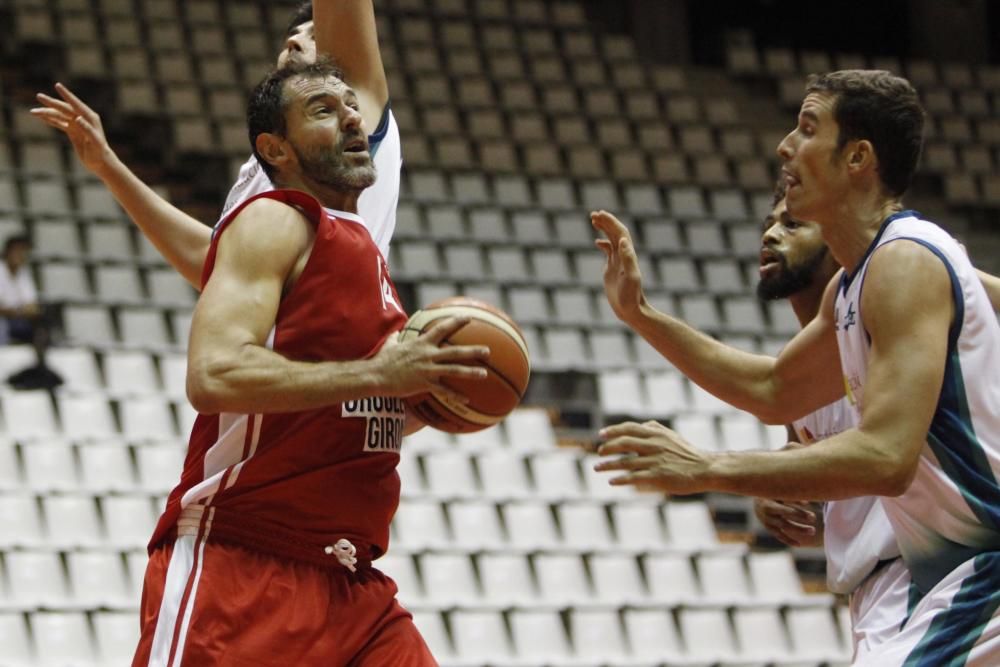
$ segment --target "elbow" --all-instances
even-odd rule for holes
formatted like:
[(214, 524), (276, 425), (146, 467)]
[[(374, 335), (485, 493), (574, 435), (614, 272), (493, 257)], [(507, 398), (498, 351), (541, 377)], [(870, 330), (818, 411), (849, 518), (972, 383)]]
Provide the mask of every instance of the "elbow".
[(916, 466), (906, 466), (898, 465), (893, 469), (889, 470), (882, 478), (879, 483), (880, 488), (876, 495), (891, 497), (897, 497), (903, 495), (910, 487), (916, 474)]
[(897, 497), (904, 494), (910, 487), (915, 477), (919, 463), (919, 450), (910, 455), (903, 454), (906, 450), (901, 443), (889, 450), (891, 454), (884, 452), (874, 461), (867, 461), (866, 468), (878, 472), (875, 477), (875, 483), (870, 495)]
[(205, 364), (191, 363), (186, 378), (186, 391), (187, 397), (193, 408), (200, 414), (210, 415), (228, 411), (226, 384), (222, 377), (222, 373), (217, 364)]
[(770, 426), (785, 426), (794, 420), (788, 418), (784, 411), (782, 411), (773, 406), (768, 406), (763, 408), (755, 410), (753, 413), (756, 418), (763, 423)]

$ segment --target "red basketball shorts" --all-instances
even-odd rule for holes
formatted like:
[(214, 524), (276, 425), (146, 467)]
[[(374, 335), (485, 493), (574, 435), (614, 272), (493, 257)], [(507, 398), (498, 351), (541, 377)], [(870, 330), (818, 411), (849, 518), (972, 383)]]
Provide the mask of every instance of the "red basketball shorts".
[(325, 569), (260, 553), (229, 544), (197, 542), (193, 536), (185, 536), (153, 552), (146, 570), (141, 608), (141, 636), (132, 667), (434, 667), (438, 666), (407, 612), (396, 600), (396, 584), (388, 577), (372, 567), (360, 567), (356, 573), (335, 568)]

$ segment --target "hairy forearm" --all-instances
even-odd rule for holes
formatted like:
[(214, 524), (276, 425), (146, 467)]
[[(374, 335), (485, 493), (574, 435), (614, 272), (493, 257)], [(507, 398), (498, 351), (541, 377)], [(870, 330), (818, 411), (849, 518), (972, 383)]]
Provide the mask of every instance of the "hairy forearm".
[(774, 359), (738, 350), (718, 342), (681, 321), (645, 305), (636, 316), (626, 322), (682, 373), (709, 392), (737, 408), (750, 412), (763, 421), (770, 423), (782, 423), (786, 421), (778, 411), (773, 388)]
[(195, 288), (200, 290), (202, 269), (211, 239), (211, 229), (166, 201), (133, 173), (117, 156), (112, 155), (97, 173), (111, 193), (133, 221), (173, 267)]
[(871, 436), (856, 429), (852, 429), (805, 448), (788, 448), (773, 452), (747, 452), (718, 454), (711, 460), (709, 474), (712, 490), (729, 493), (793, 501), (824, 501), (863, 496), (898, 495), (906, 490), (915, 468), (914, 464), (890, 453)]
[(370, 360), (331, 362), (302, 362), (289, 360), (281, 355), (258, 345), (247, 344), (233, 354), (209, 354), (189, 360), (187, 384), (188, 396), (193, 406), (201, 413), (214, 414), (222, 412), (243, 413), (284, 413), (322, 408), (345, 401), (386, 394), (377, 362)]

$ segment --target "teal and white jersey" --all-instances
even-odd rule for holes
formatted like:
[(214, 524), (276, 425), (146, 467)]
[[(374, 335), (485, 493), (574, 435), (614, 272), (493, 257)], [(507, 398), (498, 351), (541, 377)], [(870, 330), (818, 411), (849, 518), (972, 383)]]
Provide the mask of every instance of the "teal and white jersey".
[[(833, 593), (851, 594), (874, 570), (879, 562), (896, 558), (901, 554), (887, 516), (878, 497), (865, 496), (828, 502), (824, 503), (824, 547), (827, 563), (827, 586)], [(845, 397), (793, 422), (793, 427), (801, 444), (810, 444), (833, 436), (855, 426), (858, 420), (856, 410)]]
[(933, 223), (920, 219), (914, 211), (904, 211), (887, 218), (853, 276), (844, 273), (836, 300), (835, 318), (847, 399), (859, 410), (863, 410), (870, 341), (860, 303), (867, 267), (875, 249), (892, 241), (907, 240), (923, 245), (944, 262), (951, 279), (955, 317), (950, 329), (944, 378), (938, 402), (912, 485), (902, 496), (881, 500), (891, 523), (902, 554), (920, 591), (926, 592), (956, 567), (980, 552), (1000, 550), (1000, 487), (996, 478), (1000, 467), (1000, 328), (986, 294), (964, 250), (955, 239)]

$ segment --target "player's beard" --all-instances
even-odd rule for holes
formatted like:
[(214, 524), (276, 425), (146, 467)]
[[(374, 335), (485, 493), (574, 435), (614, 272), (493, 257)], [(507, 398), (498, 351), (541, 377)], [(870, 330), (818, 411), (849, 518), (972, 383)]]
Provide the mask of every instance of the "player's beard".
[(787, 298), (808, 287), (814, 282), (816, 274), (826, 257), (828, 250), (825, 246), (819, 248), (815, 253), (796, 266), (790, 268), (786, 256), (780, 254), (776, 255), (780, 269), (771, 276), (763, 278), (759, 281), (756, 290), (758, 297), (764, 300), (774, 300)]
[(295, 152), (304, 174), (313, 181), (334, 189), (344, 191), (360, 191), (372, 185), (376, 178), (376, 169), (370, 158), (362, 163), (354, 165), (348, 163), (343, 148), (344, 141), (335, 147), (322, 146), (302, 147), (292, 143), (292, 148)]

